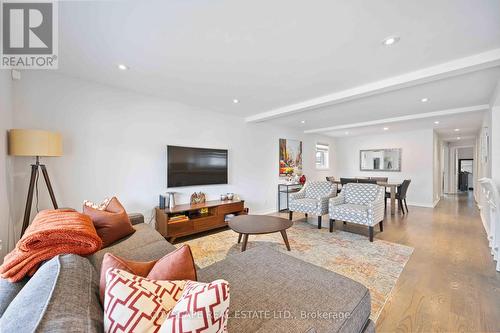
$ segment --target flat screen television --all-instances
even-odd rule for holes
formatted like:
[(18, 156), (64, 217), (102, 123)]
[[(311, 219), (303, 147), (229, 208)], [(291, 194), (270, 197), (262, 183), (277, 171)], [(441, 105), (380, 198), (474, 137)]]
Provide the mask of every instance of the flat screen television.
[(228, 184), (228, 151), (223, 149), (194, 148), (190, 147), (172, 146), (167, 146), (167, 179), (168, 187), (176, 187), (200, 185), (223, 184)]

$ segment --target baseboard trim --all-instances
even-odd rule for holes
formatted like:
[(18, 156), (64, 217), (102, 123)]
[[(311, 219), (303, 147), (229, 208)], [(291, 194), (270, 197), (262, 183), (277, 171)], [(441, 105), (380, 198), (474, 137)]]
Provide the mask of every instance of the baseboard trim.
[(434, 208), (435, 206), (435, 205), (433, 202), (432, 204), (428, 203), (409, 202), (408, 203), (409, 206), (413, 206), (429, 208)]
[(270, 210), (256, 211), (254, 212), (250, 210), (249, 213), (249, 214), (254, 215), (268, 215), (278, 213), (278, 211), (276, 210)]

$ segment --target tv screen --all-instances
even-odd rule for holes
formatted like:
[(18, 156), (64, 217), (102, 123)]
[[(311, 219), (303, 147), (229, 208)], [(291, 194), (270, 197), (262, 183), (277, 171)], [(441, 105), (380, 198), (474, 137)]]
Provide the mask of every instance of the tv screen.
[(227, 184), (228, 179), (227, 175), (228, 161), (227, 163), (228, 150), (216, 149), (197, 148), (174, 146), (167, 146), (167, 169), (168, 187), (177, 187), (199, 185), (222, 184)]

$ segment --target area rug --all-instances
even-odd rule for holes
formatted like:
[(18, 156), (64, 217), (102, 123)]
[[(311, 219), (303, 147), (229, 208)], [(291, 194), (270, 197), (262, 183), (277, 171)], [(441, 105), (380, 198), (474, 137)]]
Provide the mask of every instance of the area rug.
[[(366, 236), (337, 230), (331, 233), (326, 229), (319, 230), (314, 226), (297, 220), (287, 232), (292, 251), (287, 251), (280, 233), (261, 235), (250, 235), (249, 237), (247, 249), (265, 244), (290, 255), (313, 264), (346, 276), (366, 286), (371, 292), (372, 309), (370, 317), (373, 321), (377, 320), (398, 279), (413, 251), (411, 247), (375, 239), (371, 244)], [(237, 244), (237, 234), (231, 230), (226, 230), (194, 239), (188, 240), (180, 244), (188, 244), (191, 248), (196, 264), (201, 268), (208, 266), (215, 262), (222, 260), (227, 256), (233, 255), (241, 251), (241, 244)]]

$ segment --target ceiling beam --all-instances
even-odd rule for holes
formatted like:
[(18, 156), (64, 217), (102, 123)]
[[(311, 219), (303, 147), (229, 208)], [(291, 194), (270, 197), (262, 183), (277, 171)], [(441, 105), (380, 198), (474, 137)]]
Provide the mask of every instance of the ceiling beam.
[(253, 115), (245, 118), (245, 122), (260, 122), (289, 115), (296, 113), (345, 102), (365, 97), (414, 86), (450, 77), (498, 66), (500, 65), (500, 49), (495, 49), (490, 51), (477, 54), (415, 71), (359, 86), (330, 94), (281, 107)]
[(487, 104), (479, 105), (459, 108), (442, 110), (438, 111), (424, 113), (414, 114), (403, 116), (382, 119), (371, 121), (354, 123), (322, 128), (313, 129), (305, 130), (304, 133), (318, 133), (362, 127), (384, 124), (405, 121), (435, 117), (472, 112), (483, 111), (489, 109), (490, 106)]

